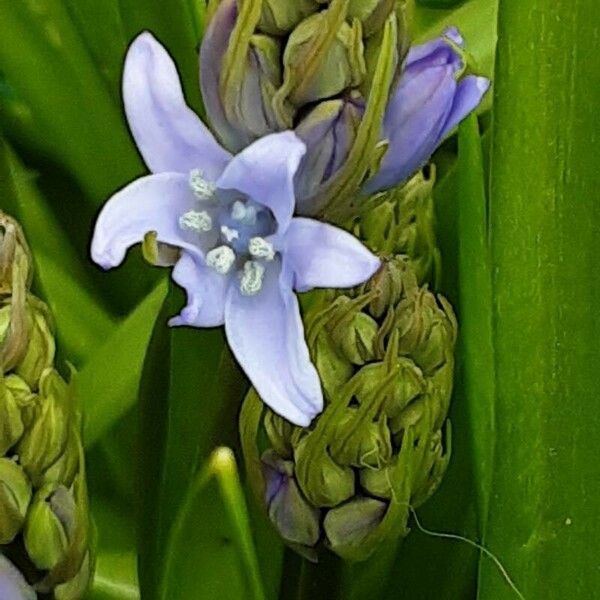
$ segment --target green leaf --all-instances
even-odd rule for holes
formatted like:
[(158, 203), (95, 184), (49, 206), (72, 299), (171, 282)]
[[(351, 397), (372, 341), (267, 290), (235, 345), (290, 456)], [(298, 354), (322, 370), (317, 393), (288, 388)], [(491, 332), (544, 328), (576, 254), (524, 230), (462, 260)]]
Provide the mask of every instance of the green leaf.
[(105, 495), (101, 496), (97, 494), (92, 500), (91, 506), (93, 519), (96, 530), (96, 560), (94, 578), (86, 600), (139, 600), (140, 596), (137, 581), (136, 554), (135, 549), (135, 522), (132, 515)]
[(19, 2), (0, 2), (0, 21), (3, 25), (3, 42), (0, 46), (0, 69), (12, 94), (4, 95), (2, 121), (11, 135), (18, 138), (19, 142), (51, 159), (63, 168), (77, 181), (84, 193), (83, 200), (95, 207), (111, 193), (142, 171), (142, 165), (129, 138), (119, 104), (114, 101), (76, 29), (62, 0), (23, 0)]
[[(207, 464), (196, 476), (185, 497), (171, 531), (165, 550), (166, 557), (160, 597), (164, 600), (211, 597), (256, 600), (265, 600), (265, 596), (250, 528), (250, 521), (237, 471), (236, 462), (232, 451), (227, 448), (218, 448), (212, 455)], [(212, 519), (198, 528), (197, 515), (210, 516), (212, 512)], [(218, 485), (218, 490), (213, 486), (213, 477)], [(231, 569), (232, 563), (239, 568)], [(196, 568), (200, 564), (204, 569)], [(198, 561), (199, 554), (203, 560)]]
[(478, 496), (479, 521), (481, 535), (487, 518), (487, 511), (492, 476), (495, 428), (494, 419), (495, 385), (495, 373), (492, 319), (492, 279), (488, 229), (487, 199), (482, 147), (477, 118), (473, 114), (459, 127), (459, 153), (458, 174), (460, 197), (458, 205), (460, 308), (458, 316), (461, 330), (459, 341), (465, 400), (469, 410), (475, 480)]
[[(597, 55), (592, 50), (597, 43), (600, 19), (594, 0), (574, 2), (502, 0), (500, 5), (491, 171), (491, 224), (497, 388), (495, 465), (487, 531), (487, 546), (498, 555), (528, 600), (547, 598), (589, 599), (597, 596), (600, 582), (597, 558), (600, 554), (598, 448), (600, 380), (600, 315), (595, 308), (600, 292), (600, 205), (598, 201), (600, 140), (598, 113), (600, 86)], [(492, 565), (484, 564), (479, 597), (483, 600), (514, 598)]]
[(112, 329), (114, 323), (111, 317), (92, 294), (90, 280), (82, 259), (77, 256), (66, 234), (49, 209), (46, 201), (38, 192), (32, 175), (25, 170), (7, 143), (0, 138), (0, 195), (3, 209), (7, 211), (21, 223), (33, 254), (38, 294), (49, 304), (56, 321), (60, 346), (68, 360), (77, 364), (87, 357), (98, 345), (98, 340), (104, 339)]
[(168, 287), (167, 281), (163, 280), (147, 298), (120, 324), (106, 341), (93, 355), (76, 377), (76, 385), (83, 415), (84, 439), (86, 447), (90, 447), (133, 407), (137, 399), (138, 388), (147, 348), (157, 316), (164, 302)]

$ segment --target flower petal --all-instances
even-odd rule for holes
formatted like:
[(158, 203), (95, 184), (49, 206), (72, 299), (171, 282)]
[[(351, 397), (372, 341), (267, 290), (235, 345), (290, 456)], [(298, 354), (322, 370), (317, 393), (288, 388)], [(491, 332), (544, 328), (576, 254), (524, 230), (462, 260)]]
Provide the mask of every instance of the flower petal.
[(315, 287), (336, 288), (346, 288), (358, 285), (370, 278), (380, 267), (381, 261), (364, 246), (359, 240), (349, 233), (336, 227), (306, 218), (293, 218), (285, 237), (286, 248), (284, 254), (286, 265), (294, 272), (294, 286), (297, 291), (307, 291)]
[(123, 79), (123, 93), (126, 113), (131, 131), (138, 147), (149, 169), (155, 173), (168, 171), (186, 173), (196, 168), (202, 170), (205, 177), (214, 180), (219, 176), (231, 158), (230, 154), (222, 148), (196, 114), (186, 105), (176, 67), (168, 53), (150, 33), (146, 32), (138, 36), (131, 45), (126, 58)]
[(0, 554), (0, 598), (8, 600), (34, 600), (38, 597), (32, 587), (28, 585), (22, 574), (19, 571), (6, 557)]
[(290, 222), (295, 207), (294, 178), (306, 149), (304, 144), (291, 130), (266, 136), (258, 140), (246, 148), (231, 161), (217, 182), (218, 189), (234, 189), (246, 195), (256, 202), (270, 209), (278, 222), (280, 233), (284, 233)]
[(230, 277), (218, 273), (214, 270), (205, 266), (198, 258), (184, 252), (172, 272), (172, 278), (177, 284), (186, 290), (188, 299), (187, 305), (177, 317), (173, 317), (168, 324), (172, 326), (209, 327), (223, 326), (224, 321), (224, 309), (227, 289), (231, 281)]
[(448, 117), (441, 134), (441, 138), (445, 137), (467, 116), (477, 107), (488, 90), (490, 86), (490, 80), (484, 77), (472, 76), (468, 76), (459, 82), (451, 111)]
[(370, 194), (383, 189), (395, 186), (406, 179), (428, 160), (441, 141), (442, 132), (451, 110), (457, 85), (452, 64), (423, 69), (416, 72), (405, 72), (394, 95), (389, 103), (384, 122), (384, 135), (389, 141), (389, 147), (378, 174), (366, 184), (365, 190)]
[(276, 260), (267, 267), (262, 290), (254, 296), (243, 296), (236, 284), (229, 288), (225, 311), (225, 327), (228, 340), (233, 353), (263, 400), (273, 410), (296, 425), (308, 426), (312, 420), (323, 408), (323, 396), (317, 371), (311, 362), (305, 340), (298, 302), (290, 286), (291, 276), (282, 272), (280, 263)]
[(154, 230), (157, 234), (157, 241), (182, 248), (201, 257), (202, 253), (199, 243), (199, 236), (189, 231), (183, 231), (179, 225), (179, 217), (194, 207), (196, 200), (186, 176), (178, 173), (163, 173), (138, 179), (117, 193), (105, 204), (97, 220), (91, 246), (92, 259), (105, 270), (118, 266), (124, 259), (127, 250), (133, 245), (142, 241), (147, 232)]

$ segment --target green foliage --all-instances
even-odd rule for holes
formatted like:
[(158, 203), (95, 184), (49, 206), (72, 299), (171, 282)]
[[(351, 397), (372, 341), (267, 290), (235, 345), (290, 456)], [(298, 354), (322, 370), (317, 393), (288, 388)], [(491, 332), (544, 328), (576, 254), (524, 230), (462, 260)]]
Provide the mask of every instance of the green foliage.
[[(169, 49), (180, 68), (188, 101), (201, 112), (196, 51), (204, 27), (204, 0), (141, 1), (137, 0), (23, 0), (0, 2), (3, 41), (0, 45), (0, 207), (21, 220), (37, 263), (35, 286), (53, 310), (61, 355), (75, 365), (84, 418), (92, 511), (96, 522), (97, 570), (90, 600), (123, 600), (180, 598), (315, 598), (464, 599), (497, 600), (516, 597), (490, 560), (467, 545), (413, 531), (400, 547), (390, 547), (359, 567), (332, 560), (314, 567), (287, 553), (255, 506), (245, 507), (233, 466), (216, 470), (212, 450), (221, 445), (237, 447), (236, 420), (247, 384), (231, 359), (220, 331), (167, 330), (165, 320), (182, 306), (181, 293), (167, 290), (166, 278), (134, 256), (115, 274), (100, 273), (86, 257), (96, 211), (111, 193), (144, 171), (122, 114), (120, 80), (125, 49), (137, 33), (149, 28)], [(461, 29), (477, 70), (492, 77), (498, 26), (499, 54), (495, 76), (493, 131), (485, 127), (490, 115), (468, 120), (448, 143), (435, 156), (439, 179), (434, 191), (443, 268), (440, 289), (456, 306), (461, 326), (456, 390), (450, 415), (453, 425), (453, 458), (439, 493), (418, 512), (425, 527), (481, 540), (498, 556), (527, 598), (593, 598), (600, 583), (595, 561), (598, 554), (596, 438), (600, 323), (593, 309), (598, 293), (598, 128), (599, 76), (593, 44), (598, 42), (598, 10), (591, 0), (570, 3), (547, 0), (421, 0), (415, 10), (416, 42), (422, 42), (454, 24)], [(141, 400), (137, 392), (145, 363)]]

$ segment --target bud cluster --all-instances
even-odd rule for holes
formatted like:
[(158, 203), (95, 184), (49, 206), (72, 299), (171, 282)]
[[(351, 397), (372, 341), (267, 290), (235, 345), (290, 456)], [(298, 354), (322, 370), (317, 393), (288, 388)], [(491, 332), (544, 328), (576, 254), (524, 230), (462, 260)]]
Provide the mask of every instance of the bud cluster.
[(35, 597), (35, 593), (59, 600), (77, 600), (83, 597), (91, 575), (92, 568), (89, 544), (89, 521), (83, 455), (79, 430), (79, 418), (71, 388), (54, 367), (55, 343), (48, 307), (30, 292), (32, 269), (31, 257), (21, 229), (14, 220), (0, 212), (0, 552), (22, 572), (30, 593), (22, 597)]
[[(435, 295), (419, 282), (414, 268), (429, 274), (436, 249), (433, 236), (425, 246), (432, 213), (420, 212), (430, 195), (430, 184), (422, 173), (404, 188), (389, 196), (372, 219), (392, 219), (387, 228), (389, 236), (376, 236), (379, 227), (367, 222), (361, 225), (375, 247), (379, 240), (382, 252), (399, 250), (397, 243), (416, 253), (411, 257), (397, 255), (386, 260), (383, 267), (367, 284), (346, 293), (326, 291), (312, 297), (306, 320), (308, 343), (325, 392), (326, 408), (309, 429), (294, 427), (268, 409), (264, 410), (254, 391), (247, 396), (241, 415), (241, 431), (247, 470), (271, 520), (286, 542), (314, 559), (318, 548), (323, 545), (347, 560), (365, 560), (384, 542), (406, 534), (410, 507), (418, 507), (436, 490), (446, 469), (450, 452), (450, 435), (447, 415), (453, 385), (454, 351), (457, 327), (452, 308), (443, 297)], [(420, 226), (412, 234), (403, 227), (405, 216), (412, 211), (421, 216)], [(397, 225), (402, 228), (404, 237), (390, 246)]]
[(202, 87), (208, 116), (214, 131), (229, 150), (237, 152), (265, 134), (293, 128), (308, 147), (307, 159), (296, 176), (298, 209), (301, 214), (310, 215), (329, 213), (339, 221), (342, 217), (338, 212), (343, 208), (346, 217), (348, 199), (359, 191), (360, 185), (384, 154), (386, 148), (380, 136), (386, 106), (409, 47), (408, 25), (411, 0), (236, 0), (221, 0), (210, 21), (202, 46)]

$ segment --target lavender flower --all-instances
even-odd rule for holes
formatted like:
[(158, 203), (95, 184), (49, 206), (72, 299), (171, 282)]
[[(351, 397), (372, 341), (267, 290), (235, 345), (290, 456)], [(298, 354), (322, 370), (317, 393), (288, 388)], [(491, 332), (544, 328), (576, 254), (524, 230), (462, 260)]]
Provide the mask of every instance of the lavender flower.
[(109, 199), (98, 219), (92, 243), (92, 259), (106, 270), (120, 265), (129, 247), (143, 240), (147, 232), (155, 232), (157, 241), (181, 249), (173, 271), (173, 280), (187, 290), (188, 304), (170, 323), (175, 326), (212, 327), (224, 324), (230, 348), (265, 402), (275, 411), (297, 425), (307, 426), (322, 409), (323, 399), (318, 373), (310, 361), (295, 291), (306, 291), (315, 287), (342, 288), (354, 286), (368, 279), (380, 267), (380, 261), (349, 233), (311, 219), (293, 217), (295, 205), (294, 178), (306, 148), (293, 132), (276, 133), (259, 139), (234, 157), (221, 147), (201, 121), (185, 104), (176, 68), (164, 48), (147, 32), (135, 39), (126, 58), (123, 85), (126, 114), (138, 148), (153, 174), (136, 180)]
[(33, 600), (37, 597), (35, 591), (27, 583), (22, 575), (12, 563), (4, 556), (0, 553), (0, 598), (8, 600)]
[(407, 57), (406, 66), (397, 88), (388, 105), (384, 119), (383, 137), (389, 140), (389, 147), (378, 173), (366, 184), (365, 191), (371, 193), (392, 187), (405, 180), (426, 163), (439, 145), (455, 126), (478, 106), (490, 83), (488, 79), (472, 75), (462, 77), (466, 66), (459, 50), (464, 46), (464, 41), (456, 28), (448, 28), (443, 37), (411, 49)]

